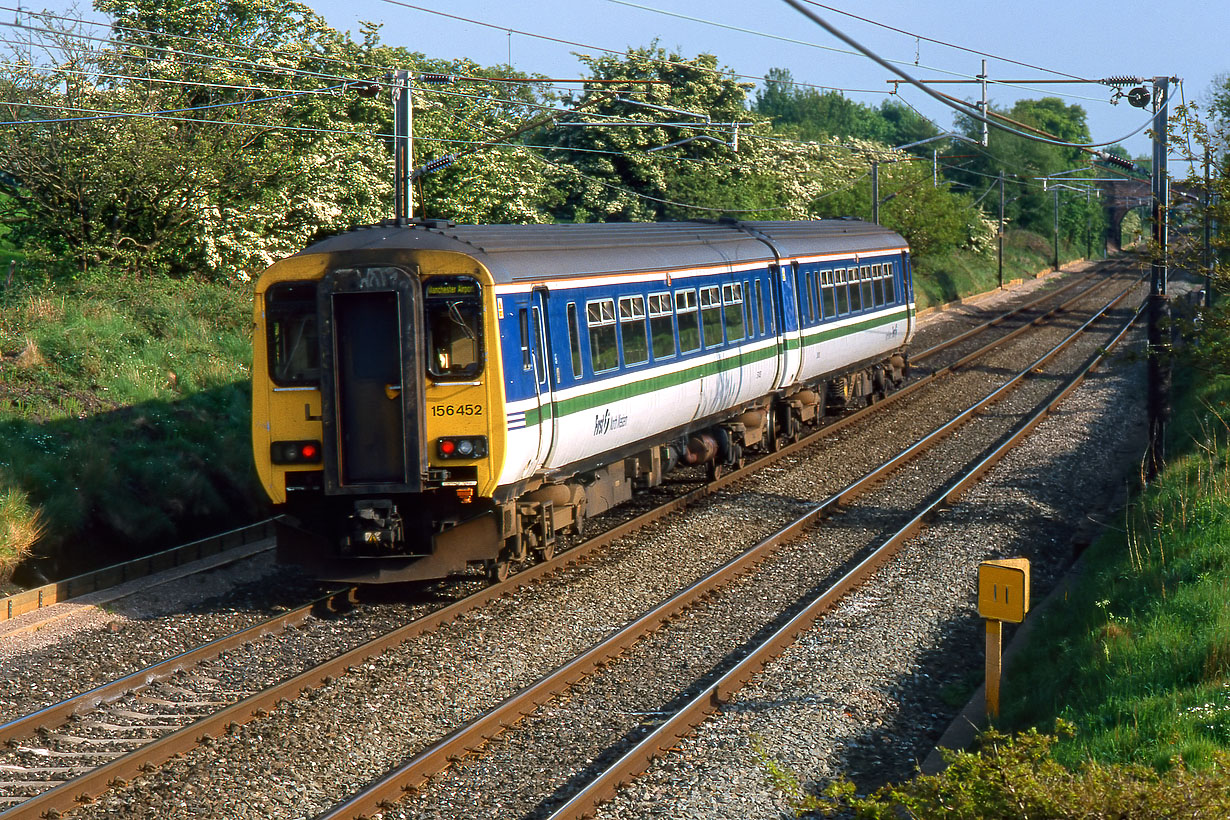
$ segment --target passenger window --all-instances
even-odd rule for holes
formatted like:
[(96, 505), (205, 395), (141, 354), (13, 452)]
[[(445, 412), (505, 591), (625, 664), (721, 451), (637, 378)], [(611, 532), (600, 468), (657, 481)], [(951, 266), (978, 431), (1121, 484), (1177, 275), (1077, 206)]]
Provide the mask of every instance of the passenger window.
[(819, 321), (823, 316), (823, 308), (820, 283), (822, 273), (817, 271), (809, 275), (809, 281), (812, 287), (812, 299), (814, 307), (816, 320)]
[(587, 321), (590, 345), (591, 369), (596, 373), (615, 369), (618, 365), (618, 354), (613, 300), (607, 299), (587, 303)]
[(654, 359), (672, 358), (676, 352), (673, 317), (670, 293), (658, 293), (649, 295), (649, 312), (650, 330)]
[(581, 378), (583, 374), (582, 361), (576, 303), (568, 302), (566, 310), (572, 369), (574, 378)]
[(857, 267), (848, 268), (848, 274), (847, 278), (850, 303), (850, 311), (855, 312), (859, 311), (863, 308), (861, 297), (861, 293), (859, 279), (859, 272)]
[(754, 295), (750, 288), (749, 283), (746, 279), (742, 284), (744, 299), (743, 311), (745, 319), (745, 325), (747, 329), (747, 337), (752, 338), (756, 335), (755, 318)]
[(870, 266), (863, 266), (861, 269), (861, 278), (862, 304), (864, 308), (873, 308), (874, 301), (871, 268)]
[(733, 342), (743, 339), (745, 335), (745, 326), (742, 289), (741, 283), (722, 285), (725, 322), (727, 340)]
[(524, 309), (519, 309), (519, 316), (520, 342), (521, 349), (523, 370), (527, 371), (531, 369), (531, 356), (529, 344), (528, 310)]
[(675, 306), (678, 325), (679, 343), (681, 351), (686, 353), (699, 349), (701, 345), (699, 321), (696, 298), (696, 294), (694, 290), (675, 291)]
[(720, 289), (717, 285), (700, 288), (700, 303), (704, 342), (706, 347), (712, 347), (722, 344), (723, 340), (722, 325), (723, 321)]
[(620, 323), (625, 365), (633, 365), (642, 364), (648, 361), (648, 345), (646, 331), (645, 297), (637, 295), (619, 298)]
[[(759, 312), (759, 307), (760, 291), (758, 287), (753, 291), (748, 282), (744, 282), (744, 289), (749, 301), (748, 305), (749, 317), (748, 321), (749, 337), (754, 337), (757, 333), (757, 316)], [(763, 335), (763, 326), (761, 325), (759, 333)], [(757, 287), (760, 283), (756, 281)]]
[(875, 297), (877, 306), (883, 306), (885, 303), (884, 278), (882, 272), (884, 268), (880, 265), (873, 265), (873, 280)]
[(895, 271), (893, 266), (885, 264), (883, 269), (885, 273), (884, 284), (886, 303), (894, 304), (898, 301), (895, 290)]
[(765, 319), (766, 308), (763, 296), (761, 280), (757, 279), (754, 283), (757, 310), (756, 310), (759, 332), (762, 337), (766, 334)]
[(846, 269), (837, 269), (834, 273), (836, 283), (835, 287), (836, 299), (836, 307), (838, 315), (845, 315), (849, 310), (849, 303), (847, 289), (847, 273)]

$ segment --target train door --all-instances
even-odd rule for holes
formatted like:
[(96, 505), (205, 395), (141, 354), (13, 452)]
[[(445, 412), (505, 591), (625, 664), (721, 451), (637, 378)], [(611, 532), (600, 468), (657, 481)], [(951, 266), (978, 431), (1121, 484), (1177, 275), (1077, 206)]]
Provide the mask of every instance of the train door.
[(784, 351), (784, 340), (782, 334), (782, 321), (779, 308), (780, 294), (773, 284), (776, 277), (776, 268), (770, 265), (766, 280), (767, 288), (763, 287), (759, 278), (753, 279), (752, 286), (756, 291), (756, 300), (759, 313), (763, 316), (765, 334), (772, 335), (775, 340), (775, 352), (771, 385), (775, 387), (781, 384), (784, 365), (783, 355)]
[(787, 386), (797, 382), (801, 360), (801, 323), (798, 305), (798, 295), (795, 289), (794, 263), (786, 263), (774, 266), (771, 270), (774, 299), (778, 309), (779, 358), (780, 362), (778, 387)]
[(557, 369), (555, 365), (548, 318), (548, 291), (541, 287), (534, 290), (531, 305), (531, 322), (533, 374), (540, 421), (539, 428), (539, 443), (536, 464), (544, 466), (552, 456), (558, 429), (558, 416), (555, 398), (555, 386), (557, 379)]
[(419, 492), (426, 467), (422, 404), (423, 398), (421, 301), (419, 281), (397, 267), (334, 270), (325, 276), (317, 292), (321, 375), (324, 479), (326, 493)]
[(902, 296), (902, 300), (907, 307), (907, 327), (903, 342), (908, 343), (912, 337), (915, 320), (914, 312), (912, 308), (914, 301), (914, 295), (912, 281), (912, 273), (910, 265), (910, 259), (908, 251), (901, 251), (901, 277), (900, 292)]

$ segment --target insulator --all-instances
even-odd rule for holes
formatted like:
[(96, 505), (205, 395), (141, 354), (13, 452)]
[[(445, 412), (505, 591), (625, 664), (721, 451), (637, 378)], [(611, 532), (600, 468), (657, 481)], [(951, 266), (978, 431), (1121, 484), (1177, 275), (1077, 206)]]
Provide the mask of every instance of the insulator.
[(450, 165), (457, 159), (456, 154), (450, 153), (429, 161), (412, 173), (411, 178), (416, 179), (420, 177), (434, 172)]
[(423, 168), (424, 173), (430, 173), (452, 164), (456, 158), (455, 154), (450, 153), (432, 160), (425, 164)]
[(452, 75), (440, 73), (420, 73), (417, 78), (421, 84), (430, 85), (442, 85), (451, 84), (455, 81)]
[(1136, 166), (1131, 160), (1121, 157), (1109, 152), (1101, 152), (1099, 158), (1106, 163), (1129, 170), (1133, 170)]
[(1115, 76), (1100, 80), (1100, 83), (1110, 86), (1118, 86), (1135, 85), (1141, 82), (1140, 78), (1125, 76)]

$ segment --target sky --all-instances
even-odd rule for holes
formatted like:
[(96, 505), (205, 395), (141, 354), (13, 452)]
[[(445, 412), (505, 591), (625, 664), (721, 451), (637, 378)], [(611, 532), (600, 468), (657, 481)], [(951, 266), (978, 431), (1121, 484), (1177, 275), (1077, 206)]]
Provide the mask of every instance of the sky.
[[(773, 68), (787, 68), (798, 82), (843, 89), (849, 98), (876, 106), (888, 96), (890, 72), (865, 57), (848, 54), (849, 47), (780, 0), (460, 0), (306, 0), (334, 28), (358, 32), (360, 20), (382, 23), (381, 40), (436, 58), (469, 58), (482, 65), (511, 64), (516, 70), (559, 78), (580, 78), (585, 68), (572, 53), (598, 54), (657, 43), (686, 57), (709, 52), (724, 66), (754, 82)], [(1122, 0), (1114, 5), (1086, 0), (1028, 0), (1012, 3), (989, 0), (861, 0), (824, 0), (828, 6), (909, 32), (905, 35), (813, 5), (811, 10), (852, 38), (920, 80), (970, 78), (980, 73), (983, 56), (915, 38), (914, 34), (985, 53), (990, 80), (1038, 80), (1066, 75), (1096, 79), (1112, 76), (1178, 76), (1184, 82), (1171, 99), (1204, 102), (1217, 76), (1230, 74), (1230, 52), (1225, 47), (1225, 33), (1230, 27), (1230, 5), (1223, 0), (1175, 0), (1167, 4)], [(1150, 155), (1150, 141), (1143, 131), (1124, 140), (1149, 120), (1149, 110), (1110, 104), (1111, 88), (1096, 84), (1048, 84), (1038, 82), (990, 87), (991, 104), (1008, 108), (1016, 99), (1055, 96), (1084, 107), (1095, 143), (1121, 141), (1134, 156)], [(946, 130), (952, 126), (954, 113), (919, 90), (902, 86), (900, 97)], [(937, 89), (969, 100), (981, 95), (978, 86), (944, 84)], [(430, 12), (441, 12), (477, 22), (466, 22)]]

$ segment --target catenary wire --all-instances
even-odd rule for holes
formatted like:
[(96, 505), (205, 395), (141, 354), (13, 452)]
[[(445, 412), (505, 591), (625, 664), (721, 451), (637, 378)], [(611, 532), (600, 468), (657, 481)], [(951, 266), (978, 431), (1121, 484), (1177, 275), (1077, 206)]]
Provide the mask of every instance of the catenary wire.
[[(474, 25), (568, 46), (615, 55), (625, 55), (628, 49), (619, 50), (550, 36), (508, 27), (408, 3), (403, 0), (382, 0), (382, 2)], [(683, 66), (719, 75), (729, 75), (739, 79), (762, 80), (760, 76), (699, 67), (686, 62), (676, 61), (664, 58), (648, 57), (651, 61), (662, 64), (676, 66)], [(817, 85), (795, 81), (790, 84), (800, 87), (855, 93), (891, 94), (891, 91), (876, 89), (852, 89)]]
[(1072, 79), (1087, 80), (1085, 78), (1054, 69), (1050, 69), (1020, 61), (922, 35), (899, 28), (868, 18), (811, 0), (804, 0), (806, 3), (876, 26), (911, 37), (958, 50), (1016, 65)]
[(968, 104), (957, 105), (913, 77), (908, 72), (896, 67), (825, 21), (797, 0), (783, 0), (789, 5), (839, 39), (855, 48), (884, 68), (896, 74), (904, 80), (951, 108), (989, 125), (1031, 140), (1063, 147), (1082, 148), (1092, 148), (1108, 146), (1125, 141), (1146, 128), (1151, 120), (1146, 122), (1129, 134), (1118, 139), (1099, 143), (1078, 144), (1059, 140), (1053, 140), (1029, 134), (993, 121), (989, 118), (978, 113)]
[[(798, 45), (821, 49), (847, 55), (861, 57), (866, 56), (858, 52), (835, 48), (819, 44), (714, 21), (648, 6), (624, 0), (607, 0), (609, 2), (654, 13), (724, 29)], [(975, 75), (921, 64), (919, 67), (951, 76), (969, 79), (976, 79)], [(988, 80), (988, 83), (1039, 93), (1046, 93), (1029, 86)], [(1065, 96), (1075, 99), (1093, 102), (1105, 102), (1105, 100), (1066, 92), (1060, 92)], [(890, 60), (887, 62), (905, 65), (906, 61)]]
[[(188, 112), (262, 104), (295, 97), (325, 93), (335, 90), (342, 86), (334, 86), (329, 88), (306, 91), (297, 91), (270, 97), (210, 104), (149, 112), (113, 112), (99, 113), (83, 117), (34, 120), (22, 120), (6, 122), (0, 122), (0, 126), (9, 126), (89, 121), (133, 117), (151, 117), (156, 118)], [(19, 107), (45, 107), (22, 103), (9, 103)]]

